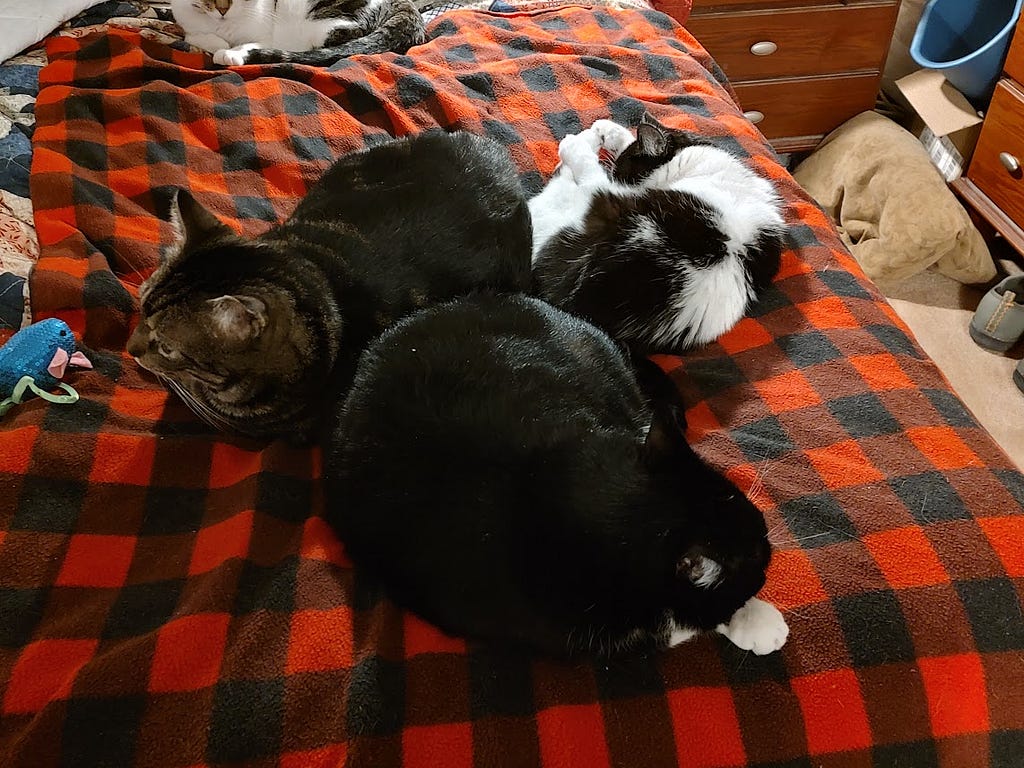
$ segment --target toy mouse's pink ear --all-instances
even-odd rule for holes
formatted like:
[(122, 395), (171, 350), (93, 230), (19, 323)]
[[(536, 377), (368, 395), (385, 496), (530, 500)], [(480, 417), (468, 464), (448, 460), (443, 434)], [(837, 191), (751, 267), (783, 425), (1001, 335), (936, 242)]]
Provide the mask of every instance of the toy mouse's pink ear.
[(47, 371), (56, 379), (62, 378), (70, 358), (67, 352), (63, 349), (58, 347), (52, 359), (47, 367)]
[(90, 360), (80, 351), (76, 351), (69, 359), (69, 363), (78, 367), (92, 370), (93, 366)]

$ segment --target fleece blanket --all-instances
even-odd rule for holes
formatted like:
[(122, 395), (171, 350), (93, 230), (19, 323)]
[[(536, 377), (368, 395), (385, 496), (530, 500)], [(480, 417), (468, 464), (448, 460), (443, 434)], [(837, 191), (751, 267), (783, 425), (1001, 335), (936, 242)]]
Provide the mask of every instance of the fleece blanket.
[[(733, 103), (719, 71), (692, 37), (660, 12), (566, 7), (552, 12), (448, 13), (429, 27), (429, 41), (406, 55), (354, 58), (328, 71), (283, 66), (219, 71), (204, 55), (183, 52), (124, 30), (50, 42), (39, 98), (31, 184), (42, 254), (32, 279), (35, 318), (62, 316), (86, 343), (96, 368), (70, 377), (83, 399), (70, 407), (32, 401), (7, 415), (0, 437), (0, 765), (19, 766), (599, 766), (937, 766), (975, 768), (1016, 766), (1024, 749), (1023, 480), (958, 400), (841, 244), (826, 216), (781, 168), (763, 139)], [(507, 146), (529, 191), (537, 191), (557, 163), (557, 140), (603, 116), (634, 123), (643, 108), (672, 125), (700, 131), (776, 182), (784, 198), (791, 245), (772, 289), (732, 333), (686, 358), (661, 358), (689, 405), (690, 440), (764, 509), (777, 550), (764, 594), (784, 611), (793, 633), (782, 652), (758, 659), (715, 637), (610, 661), (556, 663), (451, 639), (396, 608), (355, 571), (321, 518), (320, 457), (315, 451), (246, 442), (212, 433), (127, 358), (122, 346), (135, 318), (137, 284), (156, 262), (165, 230), (159, 218), (173, 186), (187, 186), (231, 225), (252, 234), (288, 212), (332, 157), (391, 135), (456, 127), (495, 137)]]

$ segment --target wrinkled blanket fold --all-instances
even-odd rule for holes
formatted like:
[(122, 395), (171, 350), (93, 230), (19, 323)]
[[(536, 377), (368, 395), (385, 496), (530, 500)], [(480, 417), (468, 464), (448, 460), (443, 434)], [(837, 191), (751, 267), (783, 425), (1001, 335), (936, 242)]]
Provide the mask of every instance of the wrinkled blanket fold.
[[(205, 58), (121, 30), (52, 42), (39, 96), (31, 184), (42, 254), (31, 284), (35, 317), (62, 316), (85, 341), (96, 369), (69, 378), (83, 398), (74, 406), (22, 405), (0, 424), (0, 760), (5, 768), (58, 766), (644, 766), (1008, 766), (1024, 742), (1024, 630), (1020, 617), (1024, 481), (962, 405), (840, 243), (826, 216), (791, 179), (730, 97), (719, 70), (690, 35), (661, 13), (567, 7), (542, 13), (449, 13), (430, 27), (430, 41), (406, 56), (355, 57), (328, 71), (283, 66), (218, 70)], [(264, 446), (213, 434), (124, 355), (123, 344), (135, 318), (137, 285), (157, 261), (166, 232), (159, 218), (174, 186), (185, 186), (240, 232), (257, 233), (288, 212), (334, 156), (389, 136), (464, 127), (505, 143), (529, 191), (537, 192), (556, 164), (558, 139), (604, 117), (633, 123), (644, 108), (671, 125), (701, 132), (779, 184), (791, 237), (777, 281), (747, 319), (716, 344), (683, 358), (665, 358), (688, 404), (689, 436), (703, 457), (726, 472), (764, 510), (777, 550), (764, 595), (782, 608), (793, 631), (782, 653), (757, 659), (713, 636), (661, 653), (568, 665), (527, 658), (449, 638), (397, 609), (353, 569), (322, 519), (319, 453), (278, 444)]]

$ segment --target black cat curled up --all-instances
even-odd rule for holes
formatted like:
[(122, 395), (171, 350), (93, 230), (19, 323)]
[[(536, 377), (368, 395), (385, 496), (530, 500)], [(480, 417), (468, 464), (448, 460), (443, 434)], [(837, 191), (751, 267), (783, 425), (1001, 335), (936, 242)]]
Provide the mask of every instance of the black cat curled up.
[(682, 407), (670, 396), (647, 403), (623, 354), (604, 332), (539, 300), (522, 296), (477, 295), (416, 312), (387, 330), (366, 350), (325, 452), (326, 521), (336, 530), (356, 565), (375, 575), (398, 603), (452, 634), (518, 646), (557, 656), (618, 651), (652, 636), (659, 644), (676, 645), (701, 630), (718, 630), (742, 648), (766, 654), (782, 646), (789, 631), (778, 610), (754, 597), (764, 583), (771, 552), (762, 515), (731, 482), (705, 464), (688, 445), (681, 432)]
[(194, 411), (215, 427), (261, 438), (310, 439), (321, 413), (344, 395), (361, 351), (376, 334), (413, 310), (478, 290), (518, 292), (529, 288), (531, 230), (529, 213), (516, 170), (499, 143), (462, 132), (421, 134), (343, 156), (315, 184), (287, 220), (254, 239), (244, 239), (211, 214), (185, 190), (178, 193), (169, 216), (176, 235), (161, 265), (141, 287), (141, 319), (127, 345), (128, 352), (182, 397)]

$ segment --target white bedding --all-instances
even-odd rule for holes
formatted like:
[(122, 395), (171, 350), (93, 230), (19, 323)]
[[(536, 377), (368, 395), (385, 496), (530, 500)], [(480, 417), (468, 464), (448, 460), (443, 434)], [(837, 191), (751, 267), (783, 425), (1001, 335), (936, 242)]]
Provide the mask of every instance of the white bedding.
[(82, 11), (103, 0), (0, 0), (0, 29), (3, 33), (0, 37), (0, 62), (5, 61), (30, 46), (40, 41), (60, 25)]

